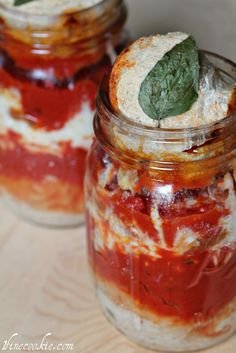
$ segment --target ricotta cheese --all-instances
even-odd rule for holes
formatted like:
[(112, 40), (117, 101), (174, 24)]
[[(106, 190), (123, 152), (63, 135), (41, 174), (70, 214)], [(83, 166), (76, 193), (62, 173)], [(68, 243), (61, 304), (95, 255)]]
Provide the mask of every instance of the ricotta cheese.
[(92, 140), (93, 134), (92, 121), (94, 113), (91, 109), (89, 103), (85, 102), (84, 103), (80, 112), (76, 113), (60, 130), (48, 131), (39, 128), (37, 129), (33, 128), (30, 124), (23, 120), (19, 120), (12, 118), (10, 111), (12, 110), (22, 110), (21, 103), (21, 99), (19, 91), (15, 89), (0, 89), (0, 134), (5, 134), (9, 130), (21, 135), (22, 142), (26, 145), (36, 145), (43, 148), (49, 148), (52, 150), (56, 150), (60, 149), (59, 143), (64, 142), (70, 142), (72, 147), (76, 148), (80, 147), (87, 150), (90, 146)]
[(84, 223), (84, 217), (83, 213), (70, 213), (61, 211), (43, 210), (35, 208), (30, 206), (25, 202), (19, 200), (15, 198), (7, 192), (3, 191), (2, 192), (1, 196), (3, 199), (7, 206), (8, 205), (10, 209), (20, 216), (21, 216), (26, 220), (28, 220), (37, 224), (52, 227), (70, 227), (77, 226)]
[[(235, 329), (235, 321), (236, 317), (235, 300), (230, 303), (222, 310), (229, 314), (222, 315), (221, 313), (213, 320), (201, 323), (196, 321), (195, 325), (182, 325), (178, 324), (173, 320), (159, 316), (157, 317), (158, 323), (145, 319), (137, 312), (126, 309), (124, 305), (119, 305), (110, 298), (97, 285), (97, 296), (103, 309), (103, 311), (109, 319), (109, 321), (129, 338), (145, 347), (156, 350), (178, 352), (189, 351), (187, 352), (203, 349), (209, 347), (218, 343), (232, 335)], [(211, 325), (214, 334), (203, 335), (193, 331), (203, 326), (203, 329), (206, 324)]]
[[(101, 211), (96, 202), (96, 192), (93, 191), (91, 195), (87, 195), (87, 207), (95, 225), (95, 234), (94, 238), (100, 249), (108, 247), (111, 251), (116, 244), (124, 253), (128, 254), (133, 253), (146, 254), (151, 257), (156, 258), (161, 257), (159, 249), (163, 249), (171, 251), (177, 255), (181, 256), (191, 250), (194, 250), (201, 246), (201, 234), (183, 226), (176, 230), (174, 238), (173, 246), (168, 246), (165, 237), (165, 233), (163, 227), (163, 221), (158, 212), (158, 206), (153, 207), (151, 211), (151, 220), (157, 232), (159, 238), (158, 241), (153, 241), (147, 232), (143, 232), (134, 220), (130, 220), (130, 225), (126, 224), (114, 214), (112, 207), (107, 208), (105, 212)], [(220, 219), (219, 223), (222, 227), (222, 231), (227, 235), (212, 246), (208, 245), (208, 250), (212, 252), (212, 261), (217, 267), (218, 260), (222, 255), (223, 250), (226, 246), (234, 250), (236, 242), (234, 231), (235, 216), (236, 199), (233, 193), (233, 186), (231, 177), (228, 173), (224, 179), (223, 189), (229, 192), (226, 205), (229, 210), (230, 214)], [(107, 232), (104, 232), (104, 221), (106, 225)]]
[(26, 29), (33, 28), (36, 30), (42, 30), (47, 29), (55, 25), (60, 29), (60, 26), (63, 26), (63, 20), (60, 16), (67, 13), (73, 13), (91, 8), (94, 6), (94, 13), (99, 16), (99, 13), (103, 10), (95, 6), (104, 1), (105, 0), (37, 0), (17, 6), (14, 6), (14, 0), (0, 0), (0, 17), (4, 19), (5, 23), (6, 21), (10, 27), (18, 29)]
[(117, 173), (118, 184), (121, 189), (124, 190), (129, 190), (134, 193), (135, 192), (135, 188), (138, 181), (138, 174), (136, 170), (127, 170), (120, 167)]
[(33, 14), (38, 15), (55, 15), (60, 14), (64, 12), (73, 12), (77, 10), (81, 10), (86, 9), (95, 5), (103, 1), (104, 0), (46, 0), (35, 0), (21, 5), (16, 7), (14, 4), (15, 0), (0, 0), (0, 5), (4, 5), (6, 7), (10, 9), (14, 9), (16, 11)]
[(224, 239), (223, 239), (217, 244), (216, 245), (216, 250), (220, 247), (227, 246), (234, 248), (236, 244), (236, 237), (235, 233), (236, 225), (236, 198), (235, 191), (234, 182), (233, 178), (230, 173), (227, 173), (224, 178), (224, 180), (222, 186), (222, 190), (228, 194), (226, 201), (226, 206), (229, 212), (229, 216), (223, 217), (220, 221), (222, 228), (226, 235)]

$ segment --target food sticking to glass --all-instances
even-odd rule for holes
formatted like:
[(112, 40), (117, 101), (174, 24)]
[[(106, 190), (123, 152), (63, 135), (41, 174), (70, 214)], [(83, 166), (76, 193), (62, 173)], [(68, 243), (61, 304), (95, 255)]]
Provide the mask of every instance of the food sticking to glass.
[(119, 55), (108, 78), (104, 79), (97, 102), (97, 111), (94, 122), (96, 138), (89, 152), (86, 174), (87, 226), (89, 262), (93, 275), (98, 299), (106, 316), (123, 333), (136, 342), (148, 348), (167, 351), (191, 351), (208, 347), (223, 341), (235, 332), (236, 326), (236, 123), (236, 96), (235, 92), (236, 64), (216, 54), (199, 50), (193, 36), (178, 32), (141, 38)]

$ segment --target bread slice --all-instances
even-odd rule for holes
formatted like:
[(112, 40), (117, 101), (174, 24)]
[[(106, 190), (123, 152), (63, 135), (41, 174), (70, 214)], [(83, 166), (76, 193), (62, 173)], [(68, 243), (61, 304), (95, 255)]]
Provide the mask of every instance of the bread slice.
[(111, 72), (109, 89), (110, 101), (114, 110), (118, 113), (122, 113), (128, 118), (138, 123), (145, 125), (154, 126), (158, 124), (158, 122), (151, 119), (145, 114), (139, 104), (139, 99), (138, 101), (140, 87), (146, 76), (163, 56), (175, 46), (185, 40), (190, 35), (180, 32), (176, 32), (163, 35), (158, 34), (158, 35), (140, 38), (129, 47), (122, 52), (118, 57)]
[(118, 56), (110, 76), (109, 91), (110, 101), (115, 112), (119, 114), (122, 114), (132, 121), (143, 126), (158, 127), (170, 129), (177, 128), (177, 129), (202, 126), (222, 119), (227, 115), (229, 106), (235, 87), (234, 81), (229, 78), (226, 80), (213, 65), (209, 64), (205, 69), (201, 66), (201, 74), (199, 88), (199, 97), (189, 111), (177, 116), (164, 118), (160, 121), (156, 120), (152, 120), (149, 116), (145, 114), (139, 103), (139, 94), (141, 85), (148, 74), (156, 64), (168, 52), (175, 46), (185, 40), (190, 35), (182, 32), (176, 32), (163, 35), (158, 34), (154, 36), (140, 38)]

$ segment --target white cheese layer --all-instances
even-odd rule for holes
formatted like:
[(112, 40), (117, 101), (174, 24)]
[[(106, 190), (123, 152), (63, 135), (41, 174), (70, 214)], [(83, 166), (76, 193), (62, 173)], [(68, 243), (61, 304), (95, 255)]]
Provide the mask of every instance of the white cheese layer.
[[(148, 234), (144, 233), (134, 224), (130, 229), (113, 213), (112, 209), (108, 208), (104, 214), (100, 214), (99, 210), (97, 206), (93, 200), (87, 198), (86, 206), (92, 218), (95, 225), (95, 229), (93, 231), (93, 238), (94, 246), (97, 251), (101, 251), (107, 248), (113, 250), (117, 245), (125, 254), (131, 254), (142, 253), (154, 258), (158, 258), (159, 256), (157, 252), (157, 244), (153, 240), (149, 238)], [(104, 221), (108, 227), (108, 232), (104, 232)]]
[[(177, 230), (174, 238), (174, 242), (172, 247), (167, 246), (164, 235), (162, 221), (156, 209), (152, 209), (152, 222), (159, 236), (159, 241), (152, 240), (147, 232), (142, 231), (136, 223), (131, 219), (129, 227), (125, 224), (113, 213), (112, 209), (108, 208), (104, 214), (100, 214), (99, 210), (96, 205), (92, 200), (87, 200), (87, 207), (95, 224), (94, 239), (95, 245), (97, 249), (102, 250), (107, 247), (111, 250), (117, 245), (126, 254), (133, 254), (140, 253), (145, 254), (153, 258), (160, 258), (160, 249), (163, 249), (171, 251), (177, 255), (181, 256), (188, 252), (201, 246), (201, 234), (195, 232), (191, 229), (183, 226)], [(231, 227), (232, 225), (232, 215), (221, 218), (220, 223), (227, 234), (225, 238), (212, 246), (208, 246), (208, 250), (212, 252), (212, 258), (217, 259), (216, 267), (221, 254), (221, 250), (227, 247), (231, 248), (231, 252), (228, 253), (230, 257), (233, 253), (235, 248), (236, 240), (235, 234)], [(107, 225), (108, 233), (104, 233), (104, 220)]]
[(25, 219), (38, 224), (51, 227), (71, 227), (77, 226), (84, 223), (84, 215), (80, 213), (76, 214), (77, 213), (71, 213), (60, 211), (55, 211), (47, 209), (45, 210), (41, 210), (28, 205), (27, 203), (20, 201), (5, 191), (2, 192), (2, 197), (5, 203), (17, 214), (21, 216)]
[[(97, 284), (97, 296), (104, 311), (108, 317), (110, 322), (128, 337), (132, 340), (148, 348), (160, 351), (182, 352), (184, 351), (188, 352), (203, 349), (218, 343), (230, 336), (236, 330), (235, 319), (236, 321), (235, 301), (233, 301), (227, 305), (222, 314), (220, 312), (214, 319), (207, 322), (196, 321), (195, 324), (183, 325), (177, 324), (175, 321), (168, 318), (157, 317), (159, 323), (155, 323), (150, 320), (146, 320), (134, 311), (131, 311), (125, 308), (125, 305), (118, 305), (101, 290)], [(197, 332), (198, 328), (204, 328), (206, 335)], [(206, 327), (207, 325), (209, 333), (207, 336)]]
[(67, 12), (71, 10), (75, 11), (76, 10), (81, 10), (86, 9), (95, 5), (103, 1), (101, 0), (45, 0), (34, 0), (16, 7), (14, 4), (15, 0), (0, 0), (0, 5), (3, 5), (8, 8), (17, 11), (38, 15), (53, 15), (60, 14), (66, 11)]
[[(127, 253), (135, 253), (138, 251), (153, 257), (159, 257), (159, 249), (163, 249), (171, 251), (181, 256), (191, 250), (201, 247), (202, 242), (206, 241), (199, 232), (195, 231), (189, 227), (184, 226), (179, 226), (174, 237), (173, 246), (169, 247), (165, 238), (165, 234), (163, 226), (163, 220), (160, 215), (158, 209), (158, 200), (152, 208), (150, 217), (153, 225), (157, 232), (158, 237), (158, 241), (154, 241), (147, 232), (142, 231), (131, 216), (129, 224), (126, 224), (114, 213), (112, 208), (108, 205), (105, 211), (101, 212), (96, 202), (97, 196), (97, 190), (93, 189), (92, 195), (87, 195), (87, 206), (96, 228), (96, 235), (95, 240), (98, 244), (100, 249), (107, 247), (111, 250), (118, 244), (123, 251)], [(213, 245), (208, 245), (208, 249), (212, 251), (212, 255), (217, 259), (221, 256), (220, 250), (226, 247), (230, 247), (233, 253), (236, 245), (236, 236), (235, 232), (236, 226), (236, 197), (234, 189), (234, 182), (230, 173), (227, 173), (222, 181), (218, 186), (221, 190), (222, 195), (227, 192), (228, 196), (225, 202), (225, 207), (228, 211), (229, 215), (221, 217), (218, 224), (215, 224), (215, 228), (221, 228), (221, 233), (223, 237), (215, 241)], [(127, 179), (122, 168), (117, 171), (112, 163), (107, 161), (104, 169), (99, 175), (97, 188), (99, 192), (105, 192), (104, 189), (111, 181), (116, 174), (119, 175), (118, 180), (119, 187), (123, 192), (123, 197), (125, 198), (126, 189), (134, 190), (138, 177), (133, 171), (129, 175), (132, 179)], [(195, 206), (194, 198), (192, 198), (180, 207), (186, 207)], [(218, 189), (215, 185), (215, 190), (212, 195), (213, 198), (217, 197)], [(107, 223), (108, 236), (104, 230), (104, 221)]]
[(224, 192), (228, 194), (226, 201), (226, 206), (229, 211), (229, 215), (225, 217), (223, 217), (220, 221), (220, 223), (222, 227), (225, 232), (226, 236), (220, 243), (216, 245), (216, 249), (222, 246), (230, 246), (231, 242), (236, 244), (236, 197), (234, 185), (235, 180), (233, 180), (233, 178), (229, 173), (225, 175), (222, 186), (221, 187)]
[[(0, 16), (10, 27), (18, 29), (28, 29), (32, 28), (35, 30), (47, 30), (54, 26), (58, 27), (63, 26), (63, 20), (61, 16), (66, 13), (74, 13), (79, 12), (85, 10), (93, 9), (93, 6), (95, 6), (93, 12), (97, 15), (103, 11), (101, 7), (97, 8), (96, 6), (104, 0), (35, 0), (31, 2), (17, 6), (17, 7), (13, 5), (13, 0), (0, 0)], [(62, 32), (65, 28), (61, 28)]]
[(30, 124), (25, 121), (12, 118), (10, 111), (14, 109), (18, 110), (21, 109), (21, 99), (19, 91), (15, 89), (0, 89), (0, 134), (4, 134), (10, 130), (21, 135), (22, 143), (35, 145), (48, 148), (55, 150), (59, 149), (59, 144), (63, 142), (70, 142), (72, 147), (76, 148), (80, 147), (87, 150), (90, 146), (92, 140), (93, 134), (92, 122), (94, 111), (92, 111), (88, 102), (84, 103), (80, 112), (73, 117), (59, 130), (47, 131), (43, 129), (34, 129)]

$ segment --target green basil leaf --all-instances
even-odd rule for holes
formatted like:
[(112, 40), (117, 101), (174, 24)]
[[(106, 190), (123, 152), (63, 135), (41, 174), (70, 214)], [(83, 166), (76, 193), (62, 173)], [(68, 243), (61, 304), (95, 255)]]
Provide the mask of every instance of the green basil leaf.
[(25, 4), (29, 2), (36, 1), (34, 0), (15, 0), (14, 5), (15, 6), (19, 6)]
[(160, 120), (167, 117), (181, 114), (189, 110), (198, 97), (199, 79), (199, 73), (200, 69), (198, 51), (196, 43), (193, 37), (189, 35), (189, 37), (177, 45), (164, 55), (164, 56), (149, 73), (144, 80), (141, 86), (139, 94), (139, 103), (145, 113), (154, 120)]

